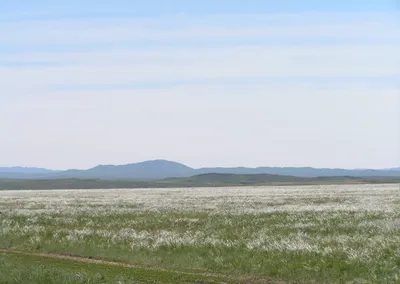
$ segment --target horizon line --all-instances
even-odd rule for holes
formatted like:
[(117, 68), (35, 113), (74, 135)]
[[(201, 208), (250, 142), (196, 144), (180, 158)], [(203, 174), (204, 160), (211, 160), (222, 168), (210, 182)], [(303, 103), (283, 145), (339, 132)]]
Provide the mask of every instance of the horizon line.
[(390, 170), (400, 168), (400, 165), (390, 167), (380, 168), (365, 167), (361, 168), (332, 167), (322, 167), (306, 165), (277, 166), (266, 165), (256, 166), (242, 166), (244, 165), (236, 166), (208, 166), (196, 167), (190, 166), (185, 163), (167, 159), (150, 159), (136, 162), (127, 163), (119, 164), (99, 164), (86, 168), (72, 168), (56, 169), (47, 167), (33, 166), (23, 166), (19, 165), (13, 166), (4, 166), (0, 165), (0, 169), (14, 169), (18, 168), (25, 169), (33, 169), (46, 170), (50, 171), (59, 172), (73, 170), (87, 170), (92, 169), (96, 167), (103, 166), (125, 166), (135, 164), (139, 164), (148, 162), (152, 162), (161, 161), (166, 162), (177, 163), (185, 166), (195, 170), (201, 169), (214, 168), (247, 168), (251, 169), (264, 168), (302, 168), (317, 169), (340, 170), (376, 170), (380, 171), (385, 170)]

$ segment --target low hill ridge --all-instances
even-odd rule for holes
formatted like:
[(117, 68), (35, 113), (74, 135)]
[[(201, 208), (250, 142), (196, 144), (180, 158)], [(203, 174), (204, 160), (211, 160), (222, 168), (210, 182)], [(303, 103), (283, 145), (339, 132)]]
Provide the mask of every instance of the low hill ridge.
[(12, 168), (0, 168), (0, 178), (23, 179), (68, 179), (72, 178), (83, 179), (113, 179), (136, 180), (155, 180), (169, 178), (182, 178), (205, 174), (226, 174), (247, 175), (264, 174), (284, 176), (290, 176), (306, 178), (323, 177), (341, 177), (345, 176), (362, 177), (400, 177), (400, 172), (399, 168), (386, 169), (382, 170), (372, 169), (358, 169), (354, 170), (304, 167), (259, 167), (255, 168), (239, 167), (224, 168), (224, 167), (205, 168), (195, 169), (180, 163), (172, 161), (157, 159), (137, 163), (133, 163), (122, 165), (101, 165), (85, 170), (78, 170), (74, 169), (63, 171), (54, 171), (45, 169), (16, 167)]
[(0, 190), (21, 190), (25, 189), (29, 190), (60, 189), (104, 189), (127, 188), (182, 188), (205, 187), (226, 187), (249, 186), (268, 186), (291, 185), (317, 185), (340, 184), (360, 184), (383, 183), (400, 183), (400, 178), (389, 177), (371, 178), (343, 177), (329, 177), (307, 178), (262, 174), (247, 175), (210, 173), (181, 178), (169, 178), (157, 180), (119, 180), (115, 179), (111, 180), (101, 179), (39, 179), (30, 180), (14, 179), (0, 179)]

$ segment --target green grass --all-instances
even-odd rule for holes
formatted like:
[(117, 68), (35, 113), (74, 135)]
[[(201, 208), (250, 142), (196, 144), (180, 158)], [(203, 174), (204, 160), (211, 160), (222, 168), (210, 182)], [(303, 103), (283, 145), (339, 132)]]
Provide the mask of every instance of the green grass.
[[(353, 218), (351, 226), (342, 226), (342, 214), (331, 215), (325, 214), (319, 219), (314, 212), (306, 212), (294, 221), (314, 224), (303, 228), (293, 228), (293, 215), (286, 213), (271, 213), (216, 216), (203, 213), (167, 212), (163, 213), (147, 212), (107, 215), (99, 216), (77, 215), (75, 224), (59, 223), (43, 216), (35, 220), (36, 225), (45, 228), (38, 236), (38, 240), (32, 240), (32, 234), (15, 234), (3, 235), (0, 243), (1, 247), (11, 247), (25, 251), (69, 254), (93, 258), (98, 258), (135, 263), (144, 266), (153, 266), (182, 271), (211, 271), (233, 275), (253, 275), (285, 280), (310, 281), (315, 280), (321, 283), (329, 283), (333, 279), (341, 283), (363, 275), (364, 279), (374, 283), (386, 283), (378, 281), (394, 273), (392, 266), (398, 264), (400, 259), (396, 254), (396, 238), (392, 244), (393, 250), (387, 250), (383, 253), (376, 254), (373, 263), (349, 259), (345, 252), (335, 240), (344, 236), (348, 237), (346, 247), (362, 250), (366, 239), (380, 241), (382, 233), (378, 230), (370, 230), (366, 231), (358, 226), (362, 221), (380, 219), (380, 214), (367, 214), (359, 215), (346, 213)], [(333, 252), (325, 255), (321, 252), (279, 249), (267, 250), (249, 250), (246, 246), (246, 240), (252, 239), (254, 235), (259, 235), (260, 229), (265, 242), (271, 241), (296, 246), (300, 240), (296, 235), (301, 234), (301, 239), (310, 244), (319, 243), (321, 248), (326, 247), (336, 248)], [(157, 235), (166, 230), (173, 231), (175, 237), (191, 231), (193, 236), (198, 232), (202, 232), (214, 239), (235, 243), (232, 247), (219, 244), (206, 243), (192, 244), (167, 243), (154, 247)], [(149, 232), (149, 242), (132, 247), (132, 241), (122, 238), (110, 243), (110, 235), (101, 236), (100, 231), (106, 227), (118, 234), (131, 220), (135, 220), (135, 230), (139, 232)], [(70, 241), (66, 239), (72, 231), (86, 230), (91, 233)], [(27, 216), (13, 216), (10, 221), (21, 225), (31, 222)], [(61, 225), (65, 232), (55, 235)], [(191, 223), (191, 219), (199, 221)], [(54, 214), (53, 218), (60, 217)], [(286, 223), (290, 226), (281, 226)], [(382, 240), (388, 242), (387, 238)]]
[(177, 272), (126, 267), (103, 264), (81, 262), (67, 259), (59, 259), (10, 253), (0, 253), (0, 283), (9, 284), (15, 283), (22, 284), (60, 284), (85, 283), (85, 284), (94, 283), (167, 283), (245, 283), (237, 280), (228, 279), (221, 276), (191, 275)]
[(31, 180), (9, 179), (0, 179), (0, 190), (47, 189), (96, 189), (101, 188), (105, 189), (122, 188), (164, 188), (187, 187), (205, 187), (209, 186), (216, 187), (261, 185), (282, 185), (333, 184), (354, 184), (377, 183), (400, 183), (400, 177), (373, 177), (369, 178), (347, 177), (328, 177), (306, 178), (290, 176), (263, 174), (203, 174), (185, 178), (170, 178), (159, 180), (117, 180), (95, 179), (79, 179), (75, 178), (67, 179), (37, 179)]
[[(129, 263), (139, 266), (146, 280), (173, 281), (177, 277), (189, 277), (187, 281), (196, 281), (198, 276), (204, 281), (214, 281), (215, 277), (200, 275), (206, 273), (231, 275), (223, 281), (229, 282), (233, 279), (265, 279), (290, 283), (400, 283), (400, 195), (396, 186), (391, 185), (369, 186), (347, 186), (287, 188), (244, 188), (172, 190), (60, 191), (43, 191), (0, 193), (0, 248), (12, 249), (27, 253), (53, 253)], [(10, 269), (3, 269), (2, 274), (12, 271), (21, 279), (38, 272), (49, 277), (65, 277), (66, 281), (80, 271), (89, 279), (106, 279), (105, 283), (115, 281), (115, 275), (128, 277), (126, 281), (137, 281), (136, 276), (124, 273), (109, 273), (104, 268), (98, 269), (99, 264), (76, 264), (79, 269), (71, 272), (70, 265), (49, 265), (53, 260), (29, 256), (36, 261), (26, 263), (22, 255), (6, 255), (5, 260)], [(125, 270), (121, 267), (111, 267), (113, 271)], [(184, 273), (197, 273), (196, 277), (189, 275)], [(19, 275), (19, 270), (29, 273)], [(179, 278), (176, 283), (184, 281)]]

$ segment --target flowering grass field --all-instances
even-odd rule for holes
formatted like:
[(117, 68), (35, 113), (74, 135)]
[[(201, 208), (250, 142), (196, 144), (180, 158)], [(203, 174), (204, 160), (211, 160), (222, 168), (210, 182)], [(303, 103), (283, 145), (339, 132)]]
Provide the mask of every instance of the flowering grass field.
[[(0, 257), (0, 283), (252, 283), (400, 283), (400, 189), (398, 185), (358, 185), (218, 188), (83, 190), (0, 191)], [(89, 262), (94, 259), (117, 262), (122, 266)], [(65, 255), (81, 256), (82, 260), (64, 259)]]

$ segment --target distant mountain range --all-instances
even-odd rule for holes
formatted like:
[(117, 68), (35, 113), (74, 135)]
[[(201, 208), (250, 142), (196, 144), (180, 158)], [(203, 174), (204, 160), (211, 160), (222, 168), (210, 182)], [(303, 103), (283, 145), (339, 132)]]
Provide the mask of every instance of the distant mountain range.
[(44, 174), (53, 172), (57, 172), (52, 170), (41, 168), (23, 167), (0, 167), (0, 173), (13, 173), (18, 174), (22, 173), (27, 174)]
[(13, 179), (93, 179), (124, 180), (156, 180), (168, 178), (183, 178), (197, 175), (214, 173), (219, 174), (237, 174), (244, 175), (263, 174), (278, 175), (310, 178), (319, 177), (341, 177), (345, 176), (352, 177), (400, 177), (400, 168), (385, 169), (381, 170), (373, 169), (355, 169), (357, 170), (302, 167), (266, 167), (248, 168), (244, 167), (224, 168), (220, 167), (216, 168), (205, 168), (195, 169), (180, 163), (164, 160), (153, 160), (143, 162), (124, 165), (100, 165), (90, 169), (84, 170), (76, 170), (56, 171), (47, 169), (22, 167), (0, 168), (0, 178)]
[(387, 170), (394, 171), (400, 171), (400, 167), (396, 167), (398, 168), (391, 168)]

